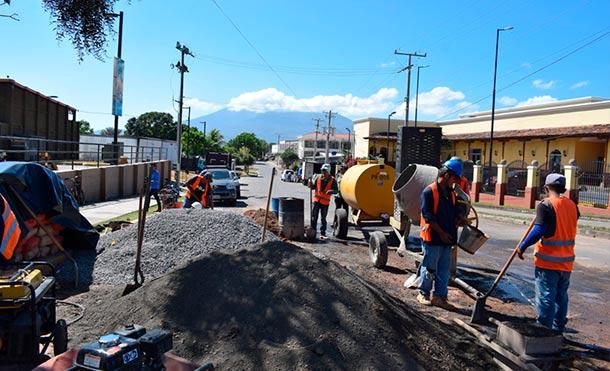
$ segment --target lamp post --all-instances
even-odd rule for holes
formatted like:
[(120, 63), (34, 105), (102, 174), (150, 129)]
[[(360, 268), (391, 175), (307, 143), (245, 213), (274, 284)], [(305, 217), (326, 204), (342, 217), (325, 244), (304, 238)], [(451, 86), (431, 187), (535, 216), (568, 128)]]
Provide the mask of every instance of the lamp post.
[(388, 116), (387, 125), (387, 131), (386, 135), (387, 141), (386, 149), (387, 147), (386, 154), (386, 161), (390, 162), (389, 161), (389, 155), (390, 147), (389, 149), (390, 143), (390, 126), (391, 118), (395, 113), (396, 115), (396, 111), (392, 111)]
[(422, 66), (418, 66), (417, 70), (416, 87), (416, 95), (415, 112), (414, 123), (414, 127), (417, 128), (418, 116), (418, 103), (419, 89), (420, 73), (420, 69), (429, 67), (429, 65), (426, 65)]
[(206, 143), (207, 139), (206, 138), (206, 133), (207, 121), (200, 122), (203, 124), (203, 154), (205, 158), (205, 153), (207, 148)]
[[(118, 13), (109, 13), (108, 16), (115, 17), (119, 17), (119, 27), (118, 40), (117, 59), (120, 60), (122, 56), (122, 46), (123, 24), (123, 18), (124, 14), (122, 10)], [(115, 114), (114, 117), (114, 125), (113, 144), (113, 148), (117, 163), (118, 161), (118, 131), (119, 115)]]
[(496, 90), (497, 68), (498, 61), (499, 39), (500, 32), (512, 30), (514, 28), (511, 26), (503, 28), (498, 28), (496, 31), (495, 59), (494, 66), (494, 76), (493, 85), (492, 100), (491, 123), (490, 137), (489, 156), (489, 165), (488, 183), (491, 178), (493, 153), (493, 138), (494, 128), (495, 112)]
[(348, 142), (349, 146), (348, 153), (348, 157), (350, 157), (351, 153), (351, 147), (352, 149), (351, 142), (351, 130), (348, 128), (344, 128), (347, 130), (348, 134)]

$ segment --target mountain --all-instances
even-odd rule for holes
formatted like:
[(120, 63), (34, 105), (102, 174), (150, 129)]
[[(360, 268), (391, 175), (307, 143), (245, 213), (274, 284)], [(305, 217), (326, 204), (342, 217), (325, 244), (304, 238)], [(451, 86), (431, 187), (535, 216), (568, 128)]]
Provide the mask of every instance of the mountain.
[[(227, 109), (222, 110), (203, 116), (191, 119), (191, 124), (201, 130), (203, 130), (203, 121), (207, 121), (207, 131), (216, 128), (220, 130), (226, 140), (230, 139), (242, 132), (253, 132), (259, 137), (269, 142), (277, 142), (277, 134), (281, 135), (281, 139), (294, 139), (298, 136), (315, 130), (315, 122), (311, 119), (318, 118), (324, 119), (320, 123), (321, 127), (326, 124), (323, 113), (309, 112), (277, 111), (272, 111), (261, 113), (246, 110), (236, 111), (231, 111)], [(332, 124), (336, 129), (337, 132), (346, 132), (345, 128), (352, 128), (352, 120), (340, 115), (336, 115), (332, 120)]]

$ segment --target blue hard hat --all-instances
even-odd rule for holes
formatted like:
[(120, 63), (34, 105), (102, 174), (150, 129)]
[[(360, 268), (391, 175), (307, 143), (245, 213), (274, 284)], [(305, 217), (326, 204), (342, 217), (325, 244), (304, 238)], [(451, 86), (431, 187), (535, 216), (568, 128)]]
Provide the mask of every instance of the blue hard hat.
[(444, 163), (443, 166), (444, 167), (456, 174), (457, 176), (461, 177), (462, 175), (463, 164), (461, 160), (458, 158), (454, 157)]

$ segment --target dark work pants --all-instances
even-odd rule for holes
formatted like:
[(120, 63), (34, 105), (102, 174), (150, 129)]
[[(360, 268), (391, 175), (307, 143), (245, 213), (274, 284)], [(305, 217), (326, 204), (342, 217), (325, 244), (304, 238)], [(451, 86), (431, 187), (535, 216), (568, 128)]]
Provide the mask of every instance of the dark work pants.
[[(348, 205), (343, 198), (336, 195), (334, 197), (335, 206), (335, 210), (342, 209), (347, 210), (345, 211), (349, 213), (349, 207)], [(336, 211), (333, 220), (333, 227), (336, 227), (337, 223)]]
[(151, 188), (151, 196), (154, 197), (155, 200), (157, 204), (158, 210), (159, 211), (161, 211), (162, 207), (162, 205), (158, 194), (159, 190), (159, 189), (152, 190)]
[(318, 215), (321, 214), (321, 226), (320, 231), (322, 235), (325, 235), (326, 230), (327, 226), (327, 216), (329, 205), (323, 205), (318, 202), (314, 202), (312, 211), (311, 220), (311, 225), (312, 229), (317, 230), (317, 223)]

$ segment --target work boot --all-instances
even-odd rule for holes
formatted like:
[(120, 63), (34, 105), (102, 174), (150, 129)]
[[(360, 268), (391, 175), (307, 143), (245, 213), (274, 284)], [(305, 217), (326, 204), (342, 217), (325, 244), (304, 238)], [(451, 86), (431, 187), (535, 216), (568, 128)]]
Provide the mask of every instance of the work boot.
[(432, 305), (438, 307), (442, 308), (449, 311), (455, 311), (456, 307), (449, 303), (446, 298), (441, 297), (433, 296), (431, 302)]
[(417, 297), (418, 302), (423, 305), (427, 306), (431, 306), (432, 304), (432, 303), (429, 297), (421, 293), (419, 293)]

